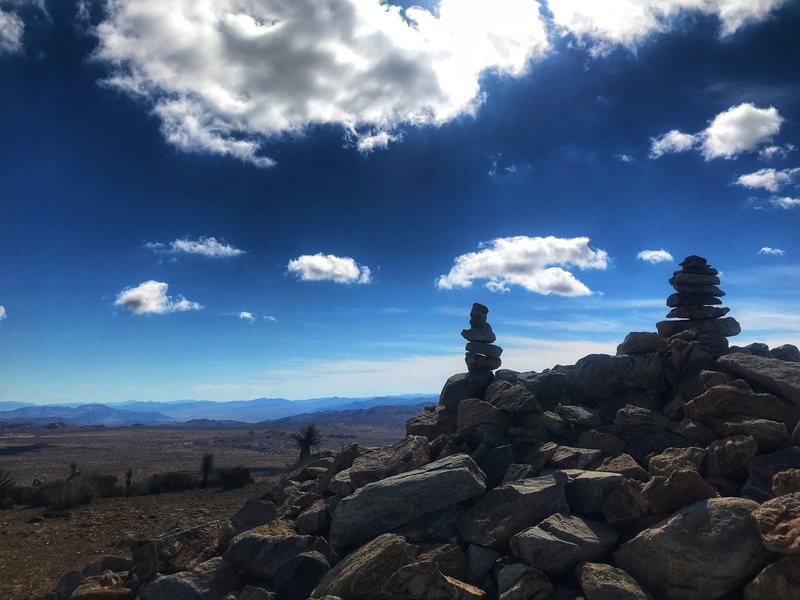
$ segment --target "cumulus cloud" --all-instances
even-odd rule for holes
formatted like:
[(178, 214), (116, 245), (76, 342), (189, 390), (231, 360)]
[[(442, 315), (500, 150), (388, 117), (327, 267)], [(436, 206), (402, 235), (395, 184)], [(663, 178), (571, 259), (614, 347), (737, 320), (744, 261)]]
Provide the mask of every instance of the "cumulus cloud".
[(118, 295), (114, 305), (120, 306), (136, 314), (162, 314), (195, 310), (199, 310), (203, 308), (200, 304), (188, 300), (182, 296), (168, 296), (167, 292), (169, 287), (167, 283), (150, 280), (135, 287), (124, 288)]
[(579, 296), (592, 294), (589, 288), (563, 267), (573, 266), (583, 269), (606, 269), (609, 255), (603, 250), (594, 250), (589, 247), (589, 237), (568, 238), (515, 236), (506, 238), (498, 238), (488, 243), (480, 245), (481, 250), (457, 256), (449, 273), (438, 278), (437, 287), (441, 289), (451, 289), (455, 287), (470, 287), (475, 279), (486, 279), (485, 288), (495, 292), (507, 292), (510, 285), (518, 285), (532, 292), (547, 295)]
[(145, 246), (157, 252), (192, 254), (215, 258), (224, 258), (242, 255), (245, 251), (234, 247), (218, 240), (214, 237), (201, 237), (196, 240), (192, 240), (184, 238), (177, 239), (167, 244), (156, 242), (147, 242)]
[(13, 54), (21, 51), (24, 28), (24, 24), (21, 18), (15, 14), (4, 10), (0, 7), (0, 57), (4, 54)]
[(340, 257), (328, 254), (318, 253), (314, 255), (302, 255), (295, 259), (290, 260), (287, 266), (289, 272), (295, 274), (302, 281), (333, 281), (337, 283), (349, 283), (367, 284), (371, 282), (371, 272), (369, 267), (360, 265), (351, 257)]
[(673, 256), (667, 251), (663, 249), (658, 250), (646, 250), (640, 251), (637, 255), (637, 259), (645, 261), (654, 264), (664, 262), (670, 262), (674, 260)]
[(782, 159), (787, 157), (789, 153), (795, 150), (795, 146), (791, 144), (786, 144), (782, 146), (770, 145), (772, 146), (767, 146), (759, 150), (759, 158), (765, 161), (775, 159)]
[(676, 130), (672, 130), (662, 135), (651, 138), (650, 158), (659, 158), (665, 154), (683, 152), (696, 148), (700, 150), (706, 160), (717, 158), (731, 159), (744, 152), (754, 151), (769, 141), (779, 132), (784, 119), (774, 107), (760, 108), (750, 103), (741, 103), (715, 116), (706, 129), (698, 133), (690, 134)]
[(788, 197), (774, 197), (769, 200), (769, 202), (773, 207), (782, 209), (787, 210), (800, 207), (800, 199), (796, 198)]
[(94, 57), (111, 68), (104, 84), (145, 100), (160, 119), (163, 134), (170, 143), (183, 150), (227, 155), (263, 167), (275, 162), (261, 153), (264, 141), (298, 133), (314, 125), (339, 125), (360, 151), (371, 151), (399, 139), (397, 129), (404, 125), (438, 125), (475, 112), (484, 99), (480, 78), (487, 72), (516, 77), (524, 74), (533, 59), (543, 56), (550, 46), (539, 3), (528, 0), (441, 0), (430, 10), (418, 6), (403, 8), (376, 0), (109, 0), (104, 20), (94, 29), (100, 41)]
[(5, 320), (7, 315), (5, 307), (1, 305), (0, 305), (0, 321)]
[(777, 192), (782, 188), (792, 183), (796, 175), (800, 174), (800, 168), (794, 168), (779, 170), (772, 168), (765, 168), (749, 174), (742, 175), (734, 182), (738, 185), (753, 189), (764, 189), (773, 192)]
[(720, 35), (724, 37), (732, 34), (744, 26), (764, 20), (773, 11), (783, 4), (785, 0), (671, 0), (667, 2), (660, 0), (605, 0), (601, 2), (594, 0), (548, 0), (548, 8), (552, 13), (555, 24), (565, 33), (571, 33), (582, 43), (589, 45), (592, 53), (597, 56), (606, 54), (618, 44), (635, 50), (649, 35), (669, 31), (681, 17), (690, 12), (717, 16), (720, 21)]
[(250, 322), (254, 322), (256, 318), (253, 314), (254, 313), (246, 311), (242, 311), (238, 313), (238, 317), (243, 320), (246, 320)]
[(658, 158), (669, 153), (677, 153), (687, 151), (695, 147), (699, 141), (699, 135), (683, 133), (677, 130), (673, 130), (656, 137), (651, 138), (650, 158)]
[(785, 250), (776, 248), (766, 247), (762, 247), (758, 252), (758, 254), (769, 255), (782, 256), (785, 254)]

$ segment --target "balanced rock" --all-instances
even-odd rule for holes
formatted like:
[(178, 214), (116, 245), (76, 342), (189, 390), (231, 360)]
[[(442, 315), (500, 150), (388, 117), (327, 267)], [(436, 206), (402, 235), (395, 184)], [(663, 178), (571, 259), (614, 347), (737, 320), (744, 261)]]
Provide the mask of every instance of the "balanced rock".
[(465, 361), (470, 372), (483, 371), (492, 371), (498, 369), (501, 365), (502, 348), (492, 343), (497, 339), (487, 320), (489, 309), (484, 305), (474, 302), (470, 314), (470, 328), (461, 331), (462, 337), (467, 340)]
[(677, 292), (668, 297), (666, 304), (672, 309), (667, 316), (669, 320), (658, 322), (656, 326), (659, 335), (668, 338), (691, 331), (702, 348), (714, 356), (720, 356), (728, 347), (726, 338), (737, 335), (742, 331), (739, 323), (731, 317), (723, 317), (729, 312), (728, 308), (714, 306), (722, 303), (720, 299), (726, 293), (716, 286), (721, 282), (717, 270), (709, 266), (705, 258), (692, 255), (681, 262), (682, 269), (675, 272), (669, 282)]

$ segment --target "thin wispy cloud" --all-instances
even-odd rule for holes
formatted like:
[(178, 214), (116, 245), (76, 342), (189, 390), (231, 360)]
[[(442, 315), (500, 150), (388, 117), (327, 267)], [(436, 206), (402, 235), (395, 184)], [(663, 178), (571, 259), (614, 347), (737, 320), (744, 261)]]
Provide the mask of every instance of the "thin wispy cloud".
[(359, 265), (352, 257), (340, 257), (329, 254), (318, 253), (313, 255), (302, 255), (297, 258), (290, 260), (287, 266), (288, 272), (294, 274), (302, 281), (331, 281), (346, 284), (369, 284), (372, 280), (370, 267)]
[(794, 145), (790, 144), (785, 144), (781, 146), (774, 145), (765, 147), (759, 150), (759, 158), (764, 161), (767, 161), (775, 159), (785, 159), (788, 155), (788, 154), (796, 149)]
[(146, 242), (145, 247), (159, 253), (198, 255), (213, 258), (226, 258), (240, 256), (246, 252), (231, 245), (218, 240), (214, 237), (201, 237), (195, 240), (184, 238), (180, 238), (168, 243), (152, 242)]
[(22, 48), (24, 29), (24, 23), (18, 15), (0, 8), (0, 57), (4, 54), (14, 54), (20, 52)]
[(714, 117), (706, 129), (694, 134), (673, 130), (651, 139), (650, 158), (657, 159), (667, 154), (684, 152), (694, 149), (699, 150), (706, 160), (717, 158), (731, 159), (745, 152), (756, 151), (778, 134), (784, 119), (774, 107), (760, 108), (751, 103), (743, 103), (732, 107)]
[(774, 197), (769, 199), (769, 204), (774, 207), (786, 210), (794, 209), (800, 207), (800, 198), (786, 197)]
[(6, 319), (7, 315), (7, 314), (6, 310), (4, 306), (0, 305), (0, 321)]
[(180, 295), (176, 296), (169, 296), (167, 292), (169, 287), (168, 283), (150, 280), (133, 287), (125, 288), (118, 294), (114, 304), (123, 308), (135, 314), (163, 314), (199, 310), (204, 307), (198, 303), (191, 301)]
[(758, 252), (758, 254), (765, 255), (781, 256), (785, 255), (785, 250), (777, 248), (767, 247), (762, 247)]
[(637, 255), (637, 259), (654, 264), (665, 262), (670, 262), (674, 261), (673, 256), (667, 251), (663, 249), (657, 250), (646, 250), (640, 251)]
[(596, 250), (589, 247), (589, 237), (570, 238), (517, 236), (497, 239), (479, 246), (480, 250), (455, 257), (454, 265), (448, 273), (439, 277), (436, 284), (439, 289), (470, 288), (475, 280), (486, 280), (485, 287), (492, 292), (508, 292), (511, 286), (519, 286), (529, 291), (544, 295), (581, 296), (591, 294), (591, 290), (564, 267), (572, 266), (581, 269), (607, 269), (608, 255), (604, 250)]

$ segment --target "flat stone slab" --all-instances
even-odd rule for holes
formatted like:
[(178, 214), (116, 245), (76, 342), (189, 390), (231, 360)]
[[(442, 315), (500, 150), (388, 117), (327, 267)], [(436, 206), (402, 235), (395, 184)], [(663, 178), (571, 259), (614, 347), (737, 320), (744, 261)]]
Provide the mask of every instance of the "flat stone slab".
[(781, 396), (800, 406), (800, 363), (789, 362), (774, 358), (768, 358), (747, 354), (733, 353), (718, 358), (718, 364), (746, 379), (757, 383), (772, 393)]

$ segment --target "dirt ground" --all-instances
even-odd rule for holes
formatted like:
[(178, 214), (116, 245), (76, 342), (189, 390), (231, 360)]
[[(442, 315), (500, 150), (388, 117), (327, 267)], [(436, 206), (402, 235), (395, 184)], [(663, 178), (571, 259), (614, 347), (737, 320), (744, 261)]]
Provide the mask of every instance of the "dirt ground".
[[(16, 480), (28, 486), (35, 477), (41, 480), (64, 479), (69, 473), (70, 464), (76, 462), (82, 472), (112, 473), (123, 482), (126, 469), (133, 469), (135, 481), (157, 473), (173, 471), (198, 472), (202, 455), (207, 452), (214, 453), (214, 467), (246, 466), (257, 481), (241, 489), (223, 492), (216, 488), (140, 497), (99, 499), (88, 505), (72, 509), (70, 518), (40, 518), (46, 509), (17, 507), (0, 511), (0, 600), (37, 600), (53, 589), (60, 575), (69, 570), (82, 569), (85, 564), (104, 554), (129, 556), (127, 540), (154, 537), (176, 522), (190, 524), (227, 519), (247, 501), (263, 494), (269, 478), (283, 471), (297, 456), (290, 434), (298, 429), (295, 423), (286, 425), (284, 431), (254, 427), (209, 429), (174, 427), (71, 428), (67, 429), (17, 428), (0, 430), (0, 468), (9, 471)], [(336, 451), (353, 442), (374, 446), (388, 444), (404, 436), (402, 421), (364, 426), (326, 424), (322, 448)]]

